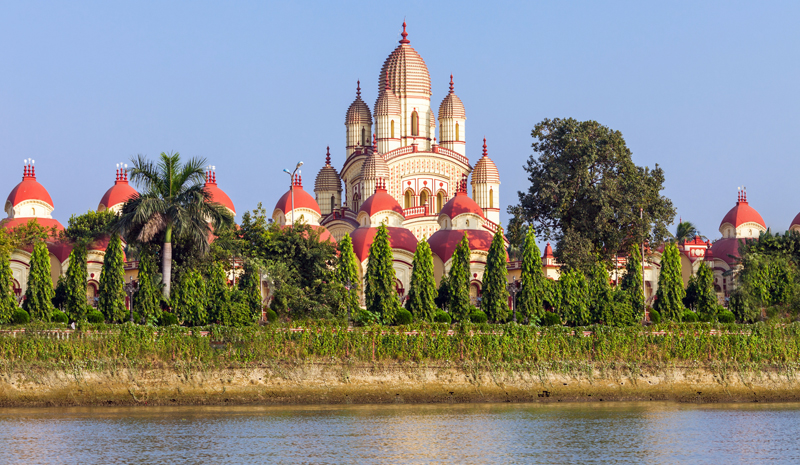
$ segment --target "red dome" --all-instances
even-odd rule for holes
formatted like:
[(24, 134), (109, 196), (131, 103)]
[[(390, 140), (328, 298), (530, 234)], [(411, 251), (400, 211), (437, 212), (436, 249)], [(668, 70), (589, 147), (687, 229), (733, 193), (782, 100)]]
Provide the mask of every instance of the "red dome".
[[(354, 251), (359, 260), (363, 262), (367, 258), (371, 244), (373, 243), (375, 235), (377, 234), (378, 228), (370, 227), (368, 228), (364, 227), (355, 229), (351, 234)], [(387, 227), (390, 242), (392, 249), (399, 249), (408, 251), (412, 253), (416, 252), (417, 240), (412, 233), (408, 229), (395, 227)]]
[(359, 212), (366, 212), (370, 217), (375, 214), (381, 211), (391, 210), (403, 215), (403, 210), (395, 198), (388, 194), (385, 188), (379, 187), (374, 194), (365, 200), (360, 209)]
[[(297, 180), (294, 184), (294, 201), (297, 208), (305, 208), (313, 210), (321, 215), (321, 211), (319, 206), (315, 199), (310, 194), (303, 190), (299, 175)], [(275, 207), (275, 210), (279, 210), (285, 214), (293, 209), (292, 202), (292, 190), (290, 189), (280, 198)]]
[(711, 256), (716, 259), (720, 259), (732, 266), (740, 257), (739, 250), (740, 243), (744, 243), (746, 239), (730, 238), (722, 238), (713, 243), (707, 253), (710, 252)]
[(472, 213), (480, 216), (480, 217), (485, 219), (483, 211), (477, 203), (464, 192), (462, 191), (457, 193), (454, 197), (445, 204), (440, 212), (440, 215), (446, 215), (451, 219), (461, 214), (468, 213)]
[(134, 196), (138, 195), (137, 191), (129, 185), (127, 179), (118, 179), (112, 187), (108, 189), (102, 198), (98, 207), (98, 211), (102, 205), (107, 209), (125, 202)]
[(737, 204), (724, 217), (720, 225), (720, 229), (724, 223), (728, 223), (732, 225), (736, 228), (743, 224), (751, 222), (756, 223), (765, 228), (766, 226), (764, 221), (759, 213), (753, 208), (749, 206), (746, 198), (746, 194), (740, 194)]
[(488, 251), (491, 245), (493, 237), (492, 233), (486, 230), (463, 230), (443, 229), (434, 233), (428, 240), (430, 246), (433, 253), (437, 255), (443, 262), (447, 262), (453, 254), (458, 244), (462, 239), (466, 231), (470, 250)]
[(44, 202), (54, 208), (54, 204), (47, 190), (39, 183), (36, 180), (34, 167), (31, 165), (26, 165), (22, 181), (12, 190), (7, 199), (7, 200), (13, 207), (24, 201), (29, 200), (38, 200)]
[(798, 213), (798, 214), (792, 221), (790, 225), (790, 228), (795, 225), (800, 225), (800, 213)]

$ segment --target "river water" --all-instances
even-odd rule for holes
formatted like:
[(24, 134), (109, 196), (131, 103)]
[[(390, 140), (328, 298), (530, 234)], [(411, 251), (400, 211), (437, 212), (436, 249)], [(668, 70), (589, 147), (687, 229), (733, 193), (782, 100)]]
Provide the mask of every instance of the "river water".
[(738, 463), (800, 463), (800, 404), (759, 404), (695, 405), (664, 403), (562, 403), (556, 404), (498, 404), (438, 405), (238, 407), (164, 407), (16, 409), (0, 409), (0, 463), (116, 464), (229, 463), (302, 463), (325, 464), (358, 463), (576, 463), (709, 463), (727, 465)]

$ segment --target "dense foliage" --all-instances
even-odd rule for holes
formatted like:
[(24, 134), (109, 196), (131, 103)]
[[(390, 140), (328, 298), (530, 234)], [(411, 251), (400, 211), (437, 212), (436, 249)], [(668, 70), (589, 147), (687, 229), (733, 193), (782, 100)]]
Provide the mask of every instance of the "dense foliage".
[(75, 321), (85, 320), (85, 311), (87, 304), (87, 284), (88, 280), (87, 263), (87, 252), (85, 247), (79, 243), (74, 246), (69, 256), (69, 265), (63, 283), (63, 311)]
[[(338, 244), (339, 259), (335, 272), (335, 281), (344, 287), (347, 293), (343, 300), (343, 304), (350, 317), (356, 314), (360, 308), (359, 302), (360, 282), (358, 261), (353, 249), (352, 240), (348, 232)], [(413, 277), (412, 279), (412, 290), (413, 288)]]
[(39, 241), (35, 243), (31, 257), (28, 281), (23, 307), (29, 314), (32, 319), (42, 321), (49, 321), (53, 309), (52, 300), (54, 296), (54, 291), (51, 273), (51, 267), (49, 254), (47, 246), (44, 241)]
[(630, 247), (625, 268), (625, 274), (622, 280), (621, 285), (622, 289), (626, 294), (634, 315), (638, 314), (643, 316), (645, 300), (644, 302), (642, 257), (640, 251), (640, 247), (637, 243)]
[(448, 306), (449, 312), (453, 319), (458, 322), (467, 321), (469, 317), (470, 305), (469, 293), (470, 277), (470, 252), (467, 233), (465, 232), (461, 240), (455, 250), (451, 259), (451, 266), (449, 271), (447, 288), (448, 292)]
[(366, 280), (365, 297), (367, 310), (380, 316), (385, 323), (393, 323), (395, 314), (400, 307), (397, 292), (395, 287), (396, 277), (392, 262), (393, 257), (387, 227), (381, 223), (369, 249), (369, 256), (366, 273)]
[(10, 321), (14, 311), (18, 308), (13, 290), (13, 276), (8, 255), (0, 253), (0, 323), (5, 323)]
[(114, 322), (124, 322), (129, 315), (125, 302), (124, 280), (125, 276), (124, 269), (124, 255), (121, 240), (119, 234), (114, 234), (111, 238), (105, 252), (102, 271), (100, 277), (99, 284), (98, 309), (104, 316), (107, 321)]
[(678, 320), (684, 312), (683, 300), (685, 293), (681, 272), (681, 263), (678, 248), (674, 243), (666, 243), (664, 249), (661, 259), (661, 269), (658, 280), (658, 288), (654, 305), (655, 310), (659, 312), (662, 318), (674, 320)]
[(506, 250), (502, 228), (498, 227), (494, 235), (489, 249), (482, 282), (483, 286), (481, 308), (491, 322), (505, 322), (509, 318), (511, 311), (508, 304), (509, 294), (507, 287), (507, 271)]
[(542, 270), (541, 253), (536, 243), (534, 228), (528, 228), (525, 235), (521, 256), (521, 262), (520, 290), (517, 296), (517, 312), (522, 319), (533, 324), (538, 324), (544, 316), (544, 298), (546, 283), (546, 279)]
[(138, 285), (136, 291), (133, 296), (133, 309), (139, 315), (143, 322), (153, 325), (158, 321), (161, 311), (160, 305), (161, 293), (157, 286), (160, 281), (160, 276), (156, 271), (156, 265), (154, 255), (149, 246), (144, 248), (139, 252)]
[(408, 298), (407, 307), (412, 314), (420, 321), (432, 321), (434, 315), (436, 311), (436, 306), (435, 301), (437, 294), (434, 272), (433, 257), (429, 244), (425, 241), (419, 241), (417, 246), (412, 263), (412, 273)]

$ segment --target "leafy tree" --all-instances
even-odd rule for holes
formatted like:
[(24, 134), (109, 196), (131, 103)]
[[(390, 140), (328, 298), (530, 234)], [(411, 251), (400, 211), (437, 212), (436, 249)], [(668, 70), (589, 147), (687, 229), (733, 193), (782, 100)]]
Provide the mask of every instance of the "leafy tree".
[(231, 298), (229, 289), (227, 283), (227, 277), (225, 269), (222, 263), (217, 262), (211, 265), (210, 273), (207, 280), (206, 293), (207, 316), (210, 322), (229, 326), (231, 322), (231, 315), (228, 314), (229, 310)]
[(589, 290), (587, 284), (584, 274), (578, 270), (574, 269), (567, 269), (560, 277), (557, 283), (559, 289), (558, 296), (558, 313), (569, 325), (576, 326), (584, 326), (590, 324), (590, 315), (588, 294)]
[(521, 287), (517, 299), (517, 308), (520, 316), (534, 324), (539, 324), (544, 315), (544, 309), (543, 305), (546, 283), (546, 279), (543, 272), (541, 258), (541, 253), (536, 243), (535, 232), (532, 228), (528, 228), (522, 249), (521, 280)]
[(449, 301), (448, 306), (453, 319), (459, 322), (468, 321), (470, 311), (469, 286), (470, 270), (469, 266), (470, 258), (470, 252), (467, 234), (466, 232), (457, 246), (452, 257), (448, 280)]
[(395, 285), (396, 278), (392, 263), (392, 252), (387, 227), (381, 224), (369, 249), (369, 256), (366, 273), (366, 287), (365, 294), (367, 310), (380, 315), (385, 323), (393, 323), (394, 315), (400, 307)]
[(102, 270), (99, 282), (99, 291), (98, 310), (103, 314), (107, 321), (116, 322), (120, 322), (125, 321), (128, 312), (125, 306), (124, 276), (124, 264), (123, 251), (121, 239), (118, 234), (113, 234), (110, 240), (105, 253)]
[(590, 319), (593, 322), (602, 322), (608, 324), (615, 321), (615, 316), (612, 311), (616, 310), (612, 304), (614, 296), (609, 281), (609, 275), (605, 266), (601, 262), (596, 261), (591, 270), (588, 282), (589, 309)]
[(243, 273), (238, 283), (241, 301), (243, 302), (247, 310), (248, 318), (247, 322), (253, 322), (261, 319), (262, 309), (261, 282), (261, 276), (259, 266), (247, 260), (243, 267)]
[(435, 299), (435, 303), (438, 308), (444, 311), (447, 311), (449, 307), (450, 296), (449, 287), (449, 280), (448, 276), (442, 276), (437, 290), (437, 294)]
[(715, 318), (718, 305), (717, 297), (714, 288), (714, 279), (713, 272), (705, 263), (701, 263), (696, 275), (697, 300), (697, 304), (696, 308), (698, 313), (710, 316)]
[(612, 326), (631, 326), (637, 324), (640, 319), (639, 315), (641, 311), (631, 305), (631, 294), (621, 289), (615, 289), (611, 291), (610, 310), (606, 312), (605, 323)]
[(408, 309), (417, 319), (425, 321), (432, 321), (436, 310), (436, 305), (435, 300), (437, 296), (437, 292), (434, 274), (433, 259), (431, 250), (429, 244), (425, 241), (420, 241), (417, 245), (412, 264), (412, 273), (409, 292)]
[(633, 310), (637, 314), (644, 311), (644, 304), (643, 281), (641, 255), (639, 245), (635, 244), (631, 246), (626, 265), (626, 272), (621, 284), (622, 290), (628, 294), (628, 299)]
[(699, 236), (703, 239), (706, 239), (704, 235), (703, 237), (693, 223), (686, 221), (680, 221), (676, 229), (676, 233), (674, 237), (675, 242), (680, 243), (686, 241), (692, 240), (695, 236)]
[(654, 308), (658, 311), (662, 318), (677, 320), (684, 313), (683, 299), (685, 295), (681, 273), (681, 266), (679, 252), (677, 246), (673, 243), (666, 243), (663, 251), (661, 262), (661, 270), (658, 281), (658, 288)]
[(518, 215), (533, 226), (547, 239), (555, 239), (557, 243), (556, 257), (568, 268), (578, 268), (588, 272), (597, 256), (608, 265), (620, 250), (628, 250), (632, 244), (642, 243), (645, 239), (654, 244), (661, 243), (669, 234), (666, 225), (672, 221), (675, 211), (670, 200), (660, 194), (664, 181), (664, 171), (656, 165), (655, 169), (635, 166), (621, 133), (591, 121), (582, 122), (570, 119), (546, 119), (533, 128), (532, 135), (536, 140), (532, 145), (538, 156), (531, 156), (525, 168), (531, 184), (527, 192), (519, 192), (520, 205), (509, 207), (509, 213)]
[(184, 322), (188, 325), (201, 326), (209, 323), (208, 312), (207, 306), (212, 303), (206, 299), (206, 290), (205, 281), (201, 273), (196, 269), (192, 268), (180, 274), (172, 299), (173, 309), (177, 319)]
[(49, 253), (45, 242), (40, 240), (35, 243), (31, 257), (30, 268), (28, 279), (28, 283), (23, 304), (23, 308), (27, 311), (33, 320), (49, 321), (51, 314), (53, 310), (52, 301), (54, 294), (51, 272)]
[(61, 234), (62, 239), (72, 242), (87, 245), (92, 242), (99, 239), (110, 235), (119, 217), (112, 211), (108, 210), (101, 212), (90, 210), (86, 213), (81, 215), (73, 215), (69, 218), (67, 227)]
[(87, 251), (85, 245), (79, 243), (75, 244), (69, 256), (69, 264), (64, 281), (64, 297), (63, 308), (66, 314), (75, 321), (80, 321), (86, 318), (85, 312), (87, 305), (87, 284), (88, 280), (87, 263)]
[(524, 221), (521, 216), (517, 211), (518, 207), (514, 210), (516, 213), (511, 216), (508, 224), (508, 228), (506, 232), (506, 236), (509, 242), (508, 253), (511, 260), (521, 260), (522, 255), (525, 242), (529, 231), (532, 230)]
[(158, 163), (154, 163), (140, 155), (132, 160), (131, 180), (143, 188), (143, 192), (127, 200), (115, 228), (130, 240), (142, 243), (161, 242), (163, 294), (169, 300), (172, 280), (173, 240), (183, 239), (195, 247), (203, 254), (209, 250), (209, 237), (212, 230), (232, 223), (232, 217), (225, 207), (210, 200), (209, 193), (203, 189), (205, 159), (193, 158), (183, 165), (178, 153), (169, 154), (161, 153)]
[[(6, 323), (10, 321), (13, 314), (17, 309), (17, 305), (13, 290), (13, 276), (10, 264), (9, 256), (7, 253), (0, 251), (0, 323)], [(5, 235), (4, 229), (0, 236)]]
[(749, 248), (742, 247), (745, 251), (741, 259), (741, 268), (737, 275), (738, 286), (731, 295), (730, 302), (731, 310), (739, 321), (746, 322), (753, 322), (761, 316), (763, 308), (779, 305), (786, 305), (792, 302), (798, 294), (798, 275), (796, 266), (787, 255), (760, 252), (762, 249), (757, 247)]
[[(338, 244), (339, 260), (336, 269), (335, 278), (338, 283), (343, 286), (349, 286), (350, 288), (344, 301), (345, 306), (351, 316), (357, 315), (360, 308), (358, 297), (360, 289), (360, 282), (357, 262), (357, 258), (353, 250), (352, 240), (348, 232)], [(413, 276), (412, 278), (412, 290), (413, 288)]]
[(160, 301), (160, 293), (157, 286), (160, 279), (156, 272), (156, 266), (153, 252), (149, 246), (144, 246), (140, 252), (139, 257), (138, 282), (137, 290), (133, 296), (133, 308), (147, 324), (155, 325), (161, 316)]
[(494, 235), (488, 252), (487, 261), (483, 277), (483, 289), (481, 307), (491, 321), (498, 322), (507, 321), (511, 313), (508, 304), (508, 300), (509, 294), (506, 286), (508, 281), (507, 276), (507, 266), (505, 245), (502, 228), (498, 227)]

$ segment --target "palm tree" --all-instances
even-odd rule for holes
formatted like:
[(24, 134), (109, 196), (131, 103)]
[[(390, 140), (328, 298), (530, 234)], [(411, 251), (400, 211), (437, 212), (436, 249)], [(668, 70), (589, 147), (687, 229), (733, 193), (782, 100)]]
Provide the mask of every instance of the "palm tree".
[(209, 237), (212, 230), (232, 223), (232, 216), (222, 205), (211, 202), (209, 195), (203, 188), (205, 159), (193, 158), (181, 165), (179, 153), (161, 153), (157, 164), (140, 155), (132, 159), (131, 180), (142, 188), (142, 193), (129, 199), (123, 208), (115, 229), (130, 241), (148, 243), (163, 239), (162, 256), (162, 271), (163, 295), (168, 299), (170, 295), (172, 260), (172, 241), (179, 238), (186, 238), (204, 254), (209, 250)]
[(676, 233), (674, 236), (675, 243), (679, 243), (692, 239), (696, 236), (700, 236), (702, 239), (706, 239), (705, 236), (702, 236), (697, 228), (691, 222), (687, 221), (685, 222), (681, 220), (677, 226)]

